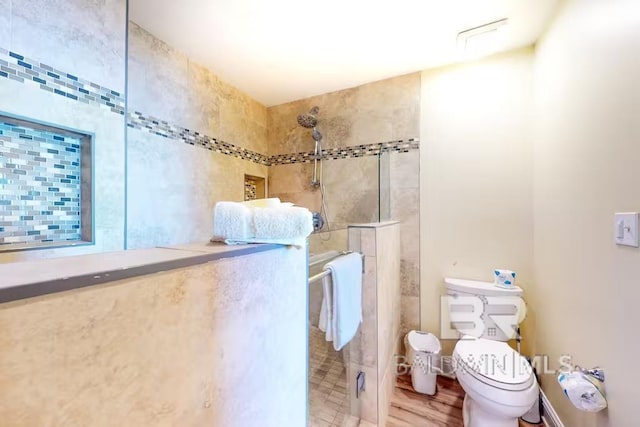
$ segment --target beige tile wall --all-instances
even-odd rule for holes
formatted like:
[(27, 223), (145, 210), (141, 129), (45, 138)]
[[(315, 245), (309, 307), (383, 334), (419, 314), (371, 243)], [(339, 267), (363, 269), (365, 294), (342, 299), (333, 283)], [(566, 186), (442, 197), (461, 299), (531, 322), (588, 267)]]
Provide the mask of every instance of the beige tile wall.
[[(10, 41), (11, 37), (11, 0), (0, 0), (0, 40)], [(5, 46), (5, 49), (9, 48), (9, 46)]]
[(304, 426), (306, 419), (306, 262), (306, 249), (281, 249), (221, 260), (206, 264), (0, 305), (0, 417), (2, 426), (194, 426), (257, 427)]
[[(137, 248), (204, 240), (212, 236), (213, 210), (216, 202), (222, 200), (244, 200), (244, 174), (262, 177), (268, 177), (268, 167), (186, 144), (181, 141), (162, 137), (137, 129), (128, 128), (128, 248)], [(242, 92), (223, 82), (210, 71), (192, 61), (186, 56), (131, 22), (129, 36), (130, 49), (129, 68), (129, 109), (224, 141), (260, 153), (267, 153), (266, 125), (267, 112), (265, 107)]]
[[(120, 92), (124, 91), (125, 69), (125, 0), (118, 0), (86, 3), (78, 0), (68, 1), (52, 1), (0, 0), (0, 46), (75, 75)], [(124, 184), (125, 166), (124, 117), (96, 105), (86, 104), (44, 91), (34, 84), (26, 84), (3, 78), (0, 82), (0, 111), (94, 134), (93, 147), (95, 151), (95, 245), (89, 246), (5, 253), (0, 253), (0, 263), (20, 261), (29, 259), (73, 255), (95, 252), (121, 250), (124, 246)]]
[(267, 108), (236, 88), (222, 81), (212, 72), (140, 27), (134, 22), (130, 22), (129, 31), (129, 109), (164, 120), (238, 146), (262, 153), (267, 153), (266, 129), (267, 125)]
[[(312, 151), (314, 146), (309, 130), (297, 125), (296, 117), (316, 105), (320, 107), (318, 128), (323, 135), (323, 147), (327, 148), (366, 144), (401, 139), (418, 138), (420, 130), (420, 74), (410, 74), (268, 108), (268, 146), (270, 154), (296, 153)], [(418, 149), (407, 153), (390, 153), (385, 161), (382, 182), (383, 203), (389, 203), (390, 219), (401, 221), (402, 320), (403, 330), (420, 328), (419, 291), (419, 158)], [(344, 228), (348, 223), (364, 223), (378, 220), (379, 164), (377, 156), (323, 161), (323, 171), (330, 224), (332, 229)], [(313, 163), (271, 166), (269, 171), (270, 195), (305, 206), (313, 211), (320, 211), (321, 201), (320, 191), (311, 187)], [(333, 248), (337, 245), (315, 244), (312, 240), (312, 249)]]
[(0, 5), (0, 24), (4, 16), (6, 27), (0, 30), (0, 44), (4, 49), (9, 49), (59, 69), (73, 73), (77, 76), (123, 93), (125, 80), (126, 0), (105, 0), (88, 2), (84, 0), (1, 0)]
[(325, 94), (268, 108), (268, 130), (269, 154), (283, 154), (295, 152), (305, 152), (313, 150), (313, 142), (309, 130), (298, 126), (296, 119), (297, 115), (305, 113), (314, 106), (320, 106), (318, 129), (323, 133), (323, 146), (327, 148), (349, 146), (408, 138), (417, 138), (419, 134), (420, 80), (419, 72), (367, 84), (349, 89)]
[(350, 389), (354, 390), (356, 377), (359, 371), (365, 372), (367, 379), (367, 388), (360, 398), (356, 399), (355, 395), (350, 395), (352, 414), (357, 414), (364, 420), (381, 426), (385, 425), (396, 376), (395, 356), (398, 352), (401, 334), (400, 240), (400, 224), (396, 222), (388, 222), (349, 227), (349, 250), (361, 252), (365, 257), (365, 271), (363, 279), (363, 321), (356, 336), (349, 345), (350, 362), (347, 371), (347, 382)]
[(400, 243), (401, 263), (400, 267), (401, 275), (401, 302), (402, 328), (403, 332), (420, 328), (420, 189), (419, 185), (420, 169), (420, 154), (418, 150), (413, 150), (408, 153), (390, 153), (389, 165), (390, 207), (390, 219), (400, 221), (400, 230), (401, 238)]

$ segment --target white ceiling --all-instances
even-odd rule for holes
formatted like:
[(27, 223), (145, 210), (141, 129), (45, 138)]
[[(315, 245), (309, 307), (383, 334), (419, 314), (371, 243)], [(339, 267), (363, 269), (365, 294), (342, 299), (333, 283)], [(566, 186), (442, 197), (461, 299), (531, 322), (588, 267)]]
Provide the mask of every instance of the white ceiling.
[(460, 61), (461, 56), (456, 44), (456, 36), (460, 31), (504, 18), (509, 17), (505, 40), (499, 50), (506, 50), (533, 44), (543, 32), (554, 13), (558, 0), (209, 0), (130, 0), (130, 19), (211, 70), (223, 79), (268, 106), (355, 86), (365, 83)]

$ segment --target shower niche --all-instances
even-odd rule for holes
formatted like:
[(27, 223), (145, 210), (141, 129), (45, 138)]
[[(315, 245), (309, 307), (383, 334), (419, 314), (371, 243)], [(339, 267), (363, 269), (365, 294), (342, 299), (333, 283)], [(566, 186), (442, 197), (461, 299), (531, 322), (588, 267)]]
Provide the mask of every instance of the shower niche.
[(244, 175), (244, 200), (247, 201), (265, 198), (266, 197), (266, 193), (265, 178), (249, 175)]
[(21, 118), (0, 115), (0, 252), (85, 244), (90, 244), (94, 242), (93, 221), (92, 156), (92, 135), (74, 130), (70, 130)]

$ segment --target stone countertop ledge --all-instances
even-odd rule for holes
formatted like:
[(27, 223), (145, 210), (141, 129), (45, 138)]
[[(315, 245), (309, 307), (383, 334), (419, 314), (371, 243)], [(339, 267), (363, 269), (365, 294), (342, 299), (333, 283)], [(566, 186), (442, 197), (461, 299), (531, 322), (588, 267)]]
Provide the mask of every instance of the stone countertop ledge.
[(0, 303), (2, 303), (85, 287), (178, 268), (183, 268), (226, 258), (241, 256), (275, 249), (283, 246), (272, 244), (228, 245), (221, 243), (204, 242), (182, 245), (84, 255), (4, 264), (0, 264)]

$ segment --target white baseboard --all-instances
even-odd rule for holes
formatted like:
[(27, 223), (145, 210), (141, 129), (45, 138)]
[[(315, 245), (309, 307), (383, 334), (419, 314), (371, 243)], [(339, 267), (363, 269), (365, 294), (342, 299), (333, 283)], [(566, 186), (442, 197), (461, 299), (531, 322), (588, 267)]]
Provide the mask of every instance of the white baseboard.
[(541, 397), (543, 408), (543, 413), (542, 420), (546, 427), (564, 427), (564, 425), (553, 407), (544, 392), (541, 389)]

